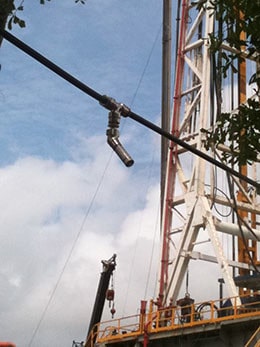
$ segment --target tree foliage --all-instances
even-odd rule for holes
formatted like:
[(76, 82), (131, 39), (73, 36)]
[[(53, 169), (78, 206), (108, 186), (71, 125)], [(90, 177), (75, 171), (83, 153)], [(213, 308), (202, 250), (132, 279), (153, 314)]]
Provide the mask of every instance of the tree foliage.
[[(19, 25), (22, 29), (26, 25), (24, 20), (21, 18), (19, 13), (24, 10), (24, 0), (21, 0), (17, 6), (15, 0), (0, 0), (0, 25), (3, 30), (7, 24), (8, 29), (11, 30), (14, 23), (15, 24)], [(50, 0), (38, 0), (41, 5), (45, 5), (46, 1), (52, 1)], [(75, 3), (79, 3), (85, 4), (85, 0), (75, 0)]]
[[(241, 104), (234, 113), (225, 113), (217, 112), (217, 121), (213, 131), (206, 131), (207, 135), (206, 148), (222, 144), (228, 143), (230, 148), (230, 152), (223, 152), (223, 159), (242, 165), (256, 161), (257, 157), (260, 152), (260, 106), (259, 102), (260, 90), (260, 0), (217, 0), (211, 1), (203, 0), (196, 3), (199, 8), (207, 6), (215, 16), (218, 26), (218, 30), (210, 34), (211, 46), (211, 50), (219, 63), (216, 67), (216, 73), (220, 78), (226, 78), (229, 72), (237, 73), (239, 64), (245, 60), (245, 54), (256, 61), (256, 71), (250, 78), (249, 84), (254, 84), (256, 97), (253, 99), (248, 99), (246, 103)], [(234, 52), (228, 52), (223, 50), (221, 46), (224, 41), (231, 47), (234, 48)]]
[(21, 27), (25, 27), (25, 21), (20, 18), (19, 17), (18, 13), (23, 10), (23, 1), (16, 7), (14, 0), (0, 0), (0, 14), (1, 28), (5, 28), (7, 22), (8, 26), (8, 29), (12, 29), (12, 24), (17, 24)]

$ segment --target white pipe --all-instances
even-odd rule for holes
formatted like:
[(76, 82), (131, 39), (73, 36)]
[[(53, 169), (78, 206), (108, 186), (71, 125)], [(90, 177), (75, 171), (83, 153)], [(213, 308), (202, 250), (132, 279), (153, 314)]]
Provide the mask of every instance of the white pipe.
[(215, 226), (217, 230), (218, 231), (226, 233), (232, 235), (241, 237), (241, 231), (242, 229), (243, 234), (246, 239), (251, 239), (256, 241), (260, 241), (260, 230), (257, 230), (252, 228), (252, 232), (247, 228), (244, 226), (241, 227), (241, 230), (240, 229), (238, 225), (230, 223), (223, 222), (219, 220), (215, 219)]

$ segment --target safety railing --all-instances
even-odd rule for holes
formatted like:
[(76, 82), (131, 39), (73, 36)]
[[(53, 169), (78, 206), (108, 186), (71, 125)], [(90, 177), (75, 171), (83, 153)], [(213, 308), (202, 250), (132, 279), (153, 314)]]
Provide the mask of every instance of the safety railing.
[(101, 341), (102, 340), (118, 338), (119, 335), (123, 336), (127, 336), (129, 337), (139, 335), (142, 333), (141, 326), (140, 321), (141, 323), (142, 317), (139, 315), (132, 315), (134, 316), (130, 316), (114, 320), (103, 322), (100, 323), (98, 329), (97, 341)]
[(256, 316), (260, 316), (260, 294), (253, 296), (242, 296), (213, 301), (203, 302), (185, 306), (173, 306), (162, 309), (152, 310), (148, 313), (130, 316), (118, 319), (102, 322), (98, 325), (97, 330), (96, 341), (100, 343), (121, 339), (135, 337), (149, 333), (150, 334), (166, 331), (181, 329), (196, 326), (208, 324), (215, 324), (224, 321)]

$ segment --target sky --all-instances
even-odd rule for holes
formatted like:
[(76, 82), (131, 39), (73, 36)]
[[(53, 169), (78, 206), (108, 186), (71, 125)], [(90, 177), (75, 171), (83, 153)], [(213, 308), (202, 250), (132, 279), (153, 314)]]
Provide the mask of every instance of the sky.
[[(117, 253), (117, 265), (114, 281), (116, 296), (115, 303), (118, 316), (137, 313), (141, 299), (149, 299), (154, 296), (159, 255), (159, 171), (160, 137), (130, 119), (121, 119), (120, 140), (136, 162), (132, 168), (126, 168), (106, 144), (106, 132), (109, 113), (94, 100), (47, 69), (5, 40), (0, 49), (0, 98), (1, 106), (0, 129), (0, 203), (1, 207), (0, 280), (0, 340), (14, 341), (19, 347), (32, 346), (43, 347), (53, 345), (58, 346), (71, 345), (73, 340), (80, 341), (85, 339), (101, 270), (101, 261)], [(99, 93), (108, 95), (129, 106), (135, 112), (157, 124), (160, 122), (161, 84), (161, 43), (162, 3), (156, 0), (131, 1), (109, 0), (87, 0), (85, 5), (75, 4), (73, 0), (51, 1), (41, 6), (37, 0), (23, 2), (24, 10), (17, 15), (26, 21), (26, 28), (13, 27), (11, 33)], [(111, 318), (107, 304), (104, 311), (104, 317)]]
[[(160, 254), (159, 210), (160, 196), (159, 190), (160, 174), (160, 137), (131, 119), (122, 118), (120, 126), (120, 140), (135, 161), (131, 168), (126, 168), (106, 143), (106, 131), (108, 123), (108, 111), (88, 96), (44, 67), (8, 42), (4, 40), (0, 50), (0, 100), (1, 104), (0, 123), (0, 204), (1, 210), (0, 227), (0, 340), (9, 340), (21, 347), (71, 346), (72, 340), (81, 341), (85, 339), (102, 267), (101, 261), (117, 253), (117, 264), (114, 278), (116, 318), (138, 313), (141, 300), (155, 298)], [(40, 0), (23, 0), (24, 11), (18, 14), (26, 23), (26, 28), (13, 27), (12, 34), (99, 93), (108, 95), (127, 105), (136, 113), (156, 124), (160, 125), (161, 94), (162, 0), (87, 0), (85, 5), (69, 0), (51, 0), (40, 6)], [(198, 300), (217, 298), (217, 276), (215, 271), (208, 270), (206, 280), (215, 291), (202, 292), (200, 276), (201, 272), (200, 263), (195, 263), (189, 281)], [(111, 319), (109, 308), (106, 304), (103, 319)], [(177, 4), (173, 0), (173, 14)], [(201, 245), (202, 252), (208, 246)]]

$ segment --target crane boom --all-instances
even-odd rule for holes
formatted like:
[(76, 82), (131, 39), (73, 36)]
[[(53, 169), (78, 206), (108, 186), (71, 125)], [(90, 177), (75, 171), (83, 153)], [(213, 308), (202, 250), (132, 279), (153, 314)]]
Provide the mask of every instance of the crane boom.
[(116, 254), (114, 254), (110, 259), (106, 260), (102, 260), (103, 270), (100, 276), (100, 279), (96, 295), (96, 297), (91, 317), (88, 331), (87, 338), (85, 345), (87, 347), (89, 339), (88, 338), (97, 324), (100, 322), (103, 310), (106, 297), (106, 293), (108, 289), (111, 276), (115, 268), (116, 264)]

